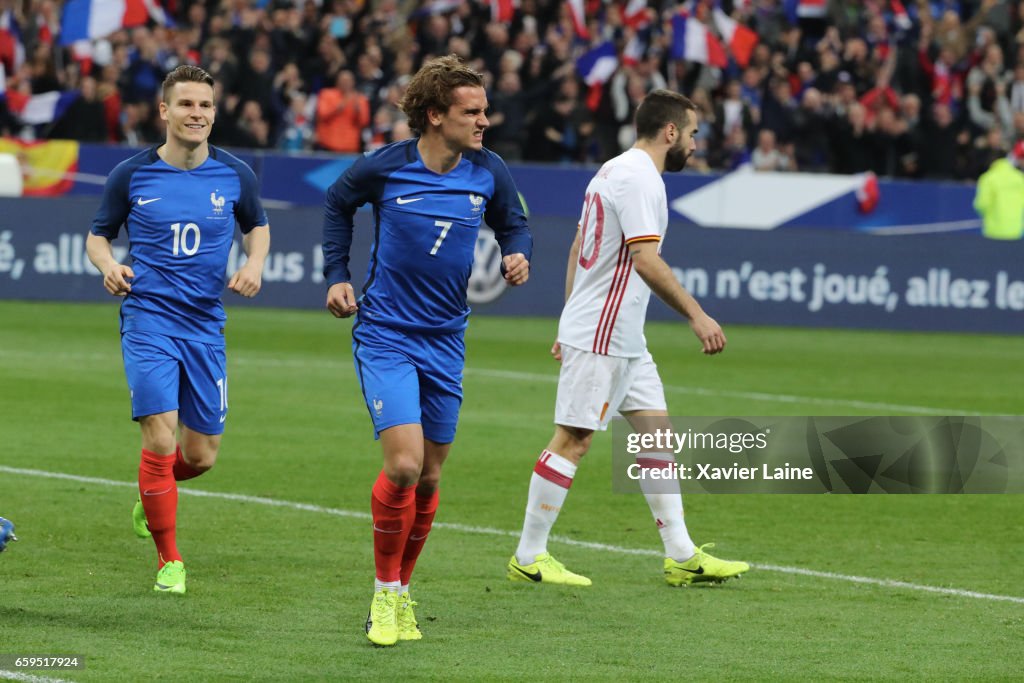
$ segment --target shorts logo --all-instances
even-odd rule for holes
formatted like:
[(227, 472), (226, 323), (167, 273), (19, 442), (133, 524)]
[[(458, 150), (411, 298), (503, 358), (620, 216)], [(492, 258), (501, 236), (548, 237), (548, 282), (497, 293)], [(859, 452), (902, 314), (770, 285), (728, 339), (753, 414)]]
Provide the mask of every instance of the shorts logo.
[(379, 418), (382, 414), (383, 406), (383, 401), (377, 398), (374, 398), (372, 404), (373, 402), (373, 407), (376, 414)]

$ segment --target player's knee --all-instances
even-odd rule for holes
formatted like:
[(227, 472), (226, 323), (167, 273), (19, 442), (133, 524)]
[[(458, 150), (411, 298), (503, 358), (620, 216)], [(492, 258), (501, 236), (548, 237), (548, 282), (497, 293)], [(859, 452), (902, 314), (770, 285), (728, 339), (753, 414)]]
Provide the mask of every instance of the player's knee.
[(183, 450), (182, 455), (184, 460), (189, 467), (201, 473), (208, 471), (213, 468), (216, 461), (217, 453), (216, 449), (205, 447), (195, 447), (188, 450)]
[(417, 484), (417, 495), (430, 495), (438, 488), (441, 476), (440, 468), (433, 471), (424, 470), (421, 474)]
[(385, 466), (385, 473), (389, 480), (401, 487), (409, 487), (417, 484), (420, 479), (422, 472), (422, 463), (416, 458), (411, 456), (395, 456), (389, 459), (389, 462)]

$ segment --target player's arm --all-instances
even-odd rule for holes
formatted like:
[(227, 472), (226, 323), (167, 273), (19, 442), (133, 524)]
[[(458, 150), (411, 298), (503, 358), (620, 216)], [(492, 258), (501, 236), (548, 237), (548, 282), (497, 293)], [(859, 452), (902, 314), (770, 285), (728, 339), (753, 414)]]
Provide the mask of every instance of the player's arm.
[(261, 289), (262, 274), (270, 246), (270, 231), (269, 224), (264, 224), (253, 228), (243, 236), (243, 250), (247, 257), (245, 262), (231, 278), (228, 284), (230, 290), (248, 298), (254, 297)]
[(111, 295), (125, 297), (131, 290), (131, 284), (127, 281), (135, 276), (131, 267), (117, 262), (114, 257), (111, 242), (109, 238), (89, 232), (86, 239), (86, 250), (88, 257), (91, 262), (103, 276), (103, 285)]
[(688, 319), (691, 328), (702, 344), (704, 353), (711, 355), (722, 351), (726, 344), (726, 337), (717, 322), (705, 313), (699, 304), (677, 280), (671, 269), (658, 252), (659, 241), (655, 240), (633, 242), (629, 245), (630, 255), (635, 271), (659, 298), (673, 309)]
[(103, 197), (86, 240), (86, 252), (90, 261), (102, 275), (104, 288), (114, 296), (125, 297), (131, 290), (131, 284), (127, 281), (135, 276), (131, 267), (120, 263), (115, 259), (111, 243), (117, 236), (131, 209), (128, 186), (133, 168), (122, 161), (111, 173), (104, 187)]
[(494, 195), (488, 203), (485, 215), (485, 222), (494, 230), (502, 255), (501, 267), (505, 280), (512, 286), (522, 285), (528, 280), (533, 241), (519, 194), (511, 175), (502, 160), (496, 155), (491, 154), (487, 159), (495, 182)]
[[(580, 250), (581, 234), (578, 228), (575, 237), (570, 249), (567, 266), (565, 288), (565, 301), (567, 302), (571, 294), (573, 288), (576, 269)], [(561, 361), (561, 356), (560, 343), (556, 340), (551, 348), (550, 352), (555, 360)]]
[(322, 248), (324, 260), (323, 273), (328, 286), (326, 307), (336, 318), (346, 318), (357, 312), (358, 306), (351, 282), (351, 275), (348, 266), (354, 228), (354, 216), (356, 209), (370, 199), (371, 189), (370, 163), (367, 157), (362, 157), (346, 170), (328, 190), (325, 198)]

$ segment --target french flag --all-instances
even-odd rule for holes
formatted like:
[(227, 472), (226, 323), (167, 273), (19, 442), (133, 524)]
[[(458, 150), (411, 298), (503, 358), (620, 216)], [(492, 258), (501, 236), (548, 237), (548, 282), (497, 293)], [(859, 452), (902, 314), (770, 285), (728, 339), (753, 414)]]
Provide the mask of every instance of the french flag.
[(576, 64), (577, 72), (588, 86), (601, 85), (607, 81), (614, 73), (618, 66), (618, 58), (614, 44), (610, 41), (606, 41), (588, 51), (578, 58)]
[(708, 65), (724, 69), (728, 62), (726, 53), (721, 43), (707, 28), (702, 22), (683, 11), (674, 15), (672, 19), (673, 34), (672, 38), (671, 55), (673, 59), (680, 59)]
[(590, 40), (590, 35), (586, 24), (585, 7), (585, 0), (567, 0), (566, 3), (577, 37), (584, 40)]
[(622, 60), (623, 64), (630, 66), (635, 66), (641, 62), (645, 55), (647, 47), (645, 41), (640, 38), (639, 34), (634, 34), (629, 40), (623, 49)]
[(151, 18), (158, 23), (168, 25), (172, 23), (164, 11), (155, 0), (68, 0), (64, 6), (61, 21), (61, 45), (70, 45), (76, 41), (103, 38), (121, 29), (142, 25)]
[(12, 91), (6, 94), (10, 109), (23, 124), (32, 125), (51, 123), (61, 118), (68, 108), (79, 96), (79, 91), (54, 91), (28, 96), (22, 93)]
[(12, 10), (9, 9), (0, 14), (0, 64), (10, 68), (12, 72), (25, 62), (25, 51), (23, 38), (21, 30)]
[(797, 23), (799, 19), (804, 18), (814, 19), (823, 18), (827, 15), (827, 0), (785, 0), (784, 5), (784, 11), (791, 24)]
[(622, 11), (623, 22), (627, 26), (635, 29), (639, 29), (650, 25), (650, 15), (647, 0), (628, 0)]
[(614, 44), (610, 41), (606, 41), (588, 51), (578, 58), (576, 62), (577, 72), (589, 87), (589, 91), (586, 101), (588, 108), (595, 112), (599, 106), (603, 92), (603, 86), (614, 73), (618, 67), (618, 57)]
[(728, 47), (738, 65), (743, 68), (747, 67), (754, 49), (759, 41), (757, 33), (753, 30), (729, 17), (721, 8), (716, 6), (713, 11), (714, 22), (724, 42)]

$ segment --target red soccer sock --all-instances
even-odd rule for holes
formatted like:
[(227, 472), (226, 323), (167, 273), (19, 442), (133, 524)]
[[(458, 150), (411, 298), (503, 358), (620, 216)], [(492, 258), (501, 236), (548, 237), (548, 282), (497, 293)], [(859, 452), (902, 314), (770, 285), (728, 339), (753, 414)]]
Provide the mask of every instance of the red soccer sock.
[(175, 454), (159, 455), (143, 448), (139, 471), (139, 489), (148, 527), (151, 532), (158, 551), (158, 566), (161, 567), (168, 562), (182, 559), (177, 549), (175, 537), (176, 513), (178, 494), (173, 472)]
[(184, 481), (199, 476), (204, 473), (193, 468), (184, 460), (180, 445), (178, 445), (175, 452), (175, 461), (173, 467), (173, 473), (175, 481)]
[(409, 584), (414, 567), (429, 534), (437, 510), (439, 494), (436, 488), (431, 495), (422, 496), (417, 493), (415, 500), (415, 516), (408, 539), (405, 545), (401, 563), (401, 583), (404, 587)]
[(389, 480), (382, 471), (372, 489), (371, 508), (373, 523), (374, 551), (377, 580), (384, 582), (396, 582), (400, 579), (403, 552), (416, 515), (416, 508), (414, 498), (415, 486), (400, 487)]

